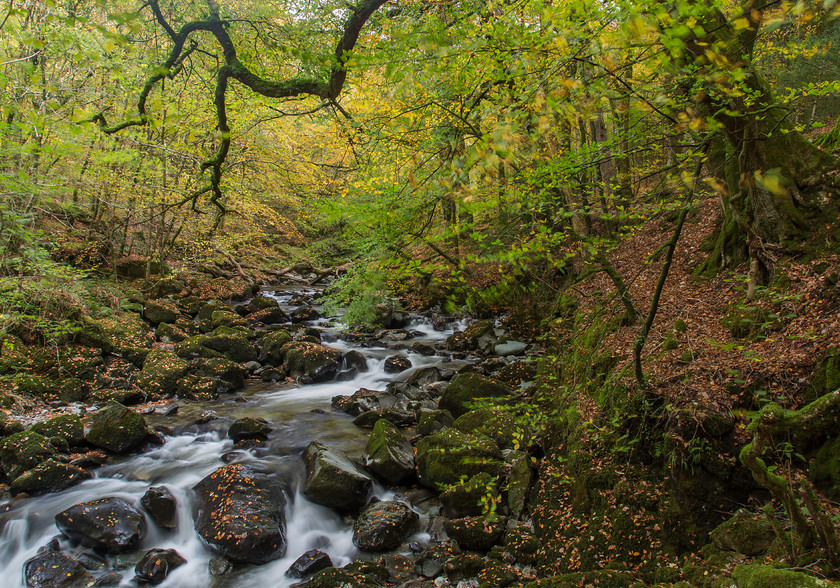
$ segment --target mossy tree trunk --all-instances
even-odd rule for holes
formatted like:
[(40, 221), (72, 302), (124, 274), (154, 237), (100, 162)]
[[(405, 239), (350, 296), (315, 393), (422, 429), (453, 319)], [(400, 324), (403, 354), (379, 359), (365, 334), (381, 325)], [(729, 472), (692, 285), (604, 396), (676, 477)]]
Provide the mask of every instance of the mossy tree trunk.
[(751, 284), (764, 282), (772, 275), (774, 260), (773, 249), (795, 241), (806, 234), (817, 209), (824, 173), (838, 165), (835, 158), (817, 148), (790, 125), (788, 119), (789, 112), (776, 101), (769, 86), (752, 64), (753, 47), (761, 22), (762, 6), (753, 0), (745, 0), (734, 18), (727, 17), (716, 7), (707, 5), (704, 29), (713, 32), (686, 40), (685, 61), (695, 68), (695, 76), (704, 82), (703, 87), (694, 97), (698, 115), (715, 124), (724, 141), (716, 150), (720, 160), (715, 167), (722, 203), (723, 221), (712, 253), (701, 271), (708, 272), (722, 267), (728, 256), (737, 258), (738, 253), (749, 256)]

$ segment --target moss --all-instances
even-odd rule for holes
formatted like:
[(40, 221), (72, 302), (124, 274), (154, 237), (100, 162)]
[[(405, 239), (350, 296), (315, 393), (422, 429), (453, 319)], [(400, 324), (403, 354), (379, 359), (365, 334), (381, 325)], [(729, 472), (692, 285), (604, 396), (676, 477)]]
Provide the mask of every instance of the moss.
[(495, 442), (501, 449), (512, 448), (527, 436), (524, 428), (519, 426), (509, 413), (493, 408), (481, 408), (465, 413), (455, 420), (453, 427), (463, 432), (468, 433), (487, 436)]
[(481, 472), (478, 474), (448, 487), (441, 493), (440, 500), (443, 506), (443, 513), (448, 517), (453, 518), (478, 516), (488, 514), (496, 505), (495, 500), (499, 495), (500, 481), (499, 477), (495, 477), (486, 472)]
[(5, 439), (0, 447), (0, 464), (5, 474), (9, 480), (13, 480), (22, 474), (55, 455), (55, 450), (48, 438), (33, 431), (24, 431), (12, 435)]
[(183, 359), (190, 360), (198, 358), (203, 358), (208, 359), (222, 357), (222, 353), (209, 348), (205, 344), (208, 339), (208, 335), (197, 335), (183, 340), (175, 344), (174, 349), (177, 356)]
[(146, 439), (148, 432), (144, 418), (138, 414), (112, 399), (108, 404), (93, 415), (93, 422), (86, 436), (86, 440), (93, 445), (117, 453), (126, 453), (140, 446)]
[(13, 495), (21, 493), (36, 494), (61, 491), (87, 478), (86, 472), (77, 466), (60, 463), (52, 459), (48, 459), (35, 467), (27, 471), (15, 479), (9, 487)]
[(467, 412), (476, 400), (493, 399), (497, 401), (508, 400), (513, 391), (502, 382), (473, 373), (463, 373), (454, 378), (444, 391), (439, 403), (440, 408), (451, 412), (453, 416), (458, 417)]
[(811, 461), (809, 475), (815, 485), (835, 499), (840, 498), (840, 437), (836, 437), (826, 442), (817, 452)]
[(144, 318), (155, 327), (161, 323), (174, 323), (180, 316), (180, 312), (174, 301), (168, 300), (158, 300), (154, 301), (146, 301), (144, 308)]
[(769, 566), (757, 564), (743, 564), (735, 567), (732, 573), (732, 577), (736, 581), (738, 588), (815, 588), (829, 586), (833, 584), (816, 578), (805, 573), (782, 569), (777, 569)]
[(295, 341), (285, 347), (285, 366), (288, 374), (292, 377), (310, 379), (315, 382), (328, 380), (333, 378), (342, 364), (343, 358), (340, 351), (314, 343)]
[(840, 348), (834, 348), (826, 352), (817, 367), (811, 379), (812, 390), (808, 392), (807, 400), (812, 401), (827, 393), (840, 388)]
[(244, 384), (245, 372), (241, 365), (233, 361), (223, 358), (215, 358), (217, 359), (201, 360), (198, 365), (197, 375), (211, 378), (218, 382), (217, 388), (222, 388), (224, 392), (230, 392), (242, 388)]
[(571, 588), (581, 586), (591, 586), (596, 585), (600, 588), (627, 588), (638, 581), (638, 577), (630, 572), (611, 570), (596, 570), (583, 572), (569, 573), (546, 578), (527, 584), (527, 588)]
[(759, 555), (767, 551), (775, 536), (772, 526), (763, 515), (754, 516), (744, 510), (739, 510), (736, 514), (713, 530), (710, 535), (713, 542), (719, 549), (738, 552), (750, 556)]
[(487, 438), (463, 433), (453, 429), (448, 429), (421, 439), (416, 446), (416, 459), (418, 478), (422, 484), (431, 488), (442, 489), (449, 485), (457, 484), (464, 477), (470, 477), (485, 472), (495, 477), (502, 475), (504, 465), (501, 453), (496, 444)]
[(163, 349), (157, 349), (150, 352), (137, 379), (138, 386), (146, 392), (167, 397), (173, 396), (177, 391), (177, 382), (188, 370), (189, 365), (172, 351)]
[(136, 314), (132, 312), (120, 312), (97, 319), (86, 317), (81, 318), (82, 328), (75, 339), (81, 344), (88, 347), (94, 347), (106, 353), (119, 352), (127, 348), (138, 347), (150, 347), (154, 340), (153, 334), (146, 323)]
[(244, 333), (238, 330), (230, 329), (232, 330), (216, 330), (213, 334), (205, 336), (201, 344), (205, 347), (217, 352), (234, 361), (242, 363), (257, 360), (258, 356), (257, 352)]
[(77, 415), (65, 414), (43, 422), (37, 423), (29, 429), (48, 438), (57, 436), (66, 439), (70, 445), (81, 445), (84, 441), (84, 427), (81, 420)]

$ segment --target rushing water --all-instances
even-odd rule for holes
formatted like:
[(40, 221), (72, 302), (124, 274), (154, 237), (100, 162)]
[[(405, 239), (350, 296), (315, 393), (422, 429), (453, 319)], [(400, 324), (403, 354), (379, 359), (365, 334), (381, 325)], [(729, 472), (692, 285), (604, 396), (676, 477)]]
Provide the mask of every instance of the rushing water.
[[(384, 359), (395, 352), (385, 347), (364, 347), (333, 338), (336, 332), (326, 328), (325, 344), (340, 349), (357, 349), (365, 355), (370, 369), (351, 380), (309, 385), (252, 383), (239, 393), (208, 402), (180, 404), (178, 414), (169, 417), (147, 416), (148, 425), (165, 424), (173, 428), (176, 434), (166, 437), (165, 445), (96, 470), (96, 477), (61, 492), (12, 502), (3, 517), (7, 520), (0, 534), (0, 585), (9, 588), (25, 585), (22, 566), (53, 538), (60, 538), (61, 549), (73, 557), (86, 552), (89, 566), (91, 551), (71, 545), (59, 536), (53, 516), (75, 504), (114, 495), (136, 505), (150, 486), (168, 486), (179, 503), (178, 527), (172, 531), (160, 529), (150, 522), (147, 535), (136, 552), (101, 561), (109, 568), (117, 558), (123, 586), (133, 585), (133, 566), (149, 548), (174, 548), (189, 562), (173, 571), (161, 586), (185, 588), (213, 586), (218, 587), (261, 586), (286, 587), (297, 581), (284, 576), (291, 563), (308, 549), (317, 548), (329, 554), (337, 567), (346, 564), (356, 555), (351, 528), (332, 510), (309, 502), (296, 492), (287, 506), (287, 556), (262, 566), (239, 566), (231, 576), (212, 577), (207, 566), (214, 555), (201, 541), (193, 529), (191, 487), (225, 463), (244, 463), (283, 476), (296, 488), (304, 470), (299, 454), (315, 438), (356, 457), (362, 454), (368, 433), (352, 424), (351, 416), (331, 410), (330, 399), (339, 394), (350, 395), (361, 387), (382, 390), (394, 379), (404, 380), (417, 368), (442, 363), (442, 357), (428, 357), (406, 350), (400, 351), (412, 361), (413, 368), (396, 376), (384, 373)], [(274, 427), (268, 443), (253, 451), (234, 451), (225, 431), (233, 421), (246, 417), (263, 417)], [(452, 330), (436, 332), (429, 323), (419, 318), (406, 327), (420, 335), (408, 341), (430, 343), (444, 339)], [(205, 425), (193, 424), (204, 411), (213, 411), (219, 418)], [(289, 294), (275, 296), (288, 311)], [(387, 498), (390, 494), (378, 486), (376, 495)]]

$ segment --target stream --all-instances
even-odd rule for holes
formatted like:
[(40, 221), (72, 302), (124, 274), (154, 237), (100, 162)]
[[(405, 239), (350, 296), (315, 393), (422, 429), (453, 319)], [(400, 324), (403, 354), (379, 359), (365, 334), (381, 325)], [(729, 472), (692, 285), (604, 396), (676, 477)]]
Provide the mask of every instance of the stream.
[[(337, 568), (361, 555), (352, 543), (352, 527), (335, 511), (309, 502), (295, 490), (303, 476), (302, 451), (315, 438), (356, 458), (362, 455), (370, 431), (352, 425), (352, 417), (331, 408), (332, 396), (352, 394), (360, 388), (383, 390), (390, 381), (407, 379), (414, 370), (428, 365), (458, 368), (463, 362), (451, 364), (442, 356), (424, 356), (406, 349), (399, 352), (410, 359), (414, 367), (397, 375), (384, 372), (384, 359), (397, 352), (383, 345), (368, 347), (342, 340), (340, 331), (325, 325), (323, 320), (313, 325), (322, 330), (324, 344), (341, 350), (356, 349), (365, 356), (370, 369), (351, 380), (312, 384), (249, 382), (244, 389), (208, 402), (178, 403), (178, 412), (172, 416), (144, 415), (150, 428), (160, 424), (171, 428), (174, 433), (165, 437), (166, 444), (98, 468), (95, 477), (61, 492), (13, 501), (4, 507), (7, 521), (0, 533), (0, 574), (4, 588), (25, 587), (23, 564), (56, 537), (64, 553), (84, 560), (86, 566), (112, 566), (122, 575), (121, 586), (134, 586), (134, 565), (151, 547), (174, 548), (189, 562), (173, 571), (160, 586), (185, 588), (192, 587), (289, 586), (301, 580), (285, 577), (286, 569), (307, 550), (316, 548), (329, 554)], [(213, 576), (208, 571), (209, 561), (218, 556), (205, 546), (193, 528), (191, 487), (209, 474), (228, 463), (244, 463), (262, 471), (276, 473), (289, 481), (294, 494), (286, 507), (288, 544), (286, 556), (261, 566), (239, 565), (231, 575)], [(178, 500), (178, 524), (175, 530), (164, 530), (149, 522), (147, 535), (135, 552), (96, 560), (91, 550), (72, 545), (56, 530), (54, 515), (76, 504), (114, 495), (136, 505), (150, 486), (167, 486)], [(243, 417), (262, 417), (274, 428), (267, 442), (249, 451), (235, 450), (225, 433), (232, 422)], [(435, 331), (428, 320), (417, 316), (405, 328), (415, 334), (409, 342), (437, 343), (453, 332), (451, 324), (445, 331)], [(288, 304), (291, 296), (300, 292), (284, 291), (264, 294), (276, 298), (286, 312), (294, 308)], [(195, 424), (200, 415), (210, 410), (219, 417), (203, 425)], [(393, 492), (377, 485), (375, 493), (379, 498), (395, 497)]]

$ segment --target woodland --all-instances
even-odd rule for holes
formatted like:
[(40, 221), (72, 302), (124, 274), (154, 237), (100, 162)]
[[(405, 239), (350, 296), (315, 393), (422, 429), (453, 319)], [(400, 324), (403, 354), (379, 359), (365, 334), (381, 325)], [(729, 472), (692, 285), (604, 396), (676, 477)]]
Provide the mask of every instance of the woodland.
[[(371, 432), (365, 455), (336, 458), (316, 439), (303, 451), (303, 495), (349, 518), (355, 533), (397, 516), (397, 500), (338, 506), (316, 495), (312, 463), (345, 461), (387, 487), (432, 492), (434, 507), (411, 505), (429, 542), (418, 546), (409, 530), (382, 549), (353, 537), (360, 552), (388, 552), (296, 576), (306, 586), (694, 586), (750, 588), (836, 585), (840, 580), (840, 26), (837, 0), (616, 0), (263, 0), (5, 0), (0, 8), (0, 545), (10, 545), (26, 502), (93, 480), (96, 471), (173, 437), (181, 429), (131, 420), (241, 392), (259, 381), (304, 386), (364, 371), (346, 342), (459, 362), (388, 383), (394, 405), (370, 405), (370, 389), (332, 399), (332, 409)], [(0, 557), (0, 566), (29, 586), (129, 585), (125, 561), (107, 556), (93, 569), (75, 548), (129, 553), (71, 528), (59, 513), (60, 541), (19, 561)], [(286, 555), (286, 547), (260, 545), (263, 527), (234, 528), (227, 543), (201, 531), (201, 507), (196, 507), (195, 530), (215, 558), (201, 568), (220, 586), (245, 586), (249, 570)], [(196, 505), (226, 491), (260, 517), (275, 488), (265, 473), (244, 474), (225, 465), (190, 490)], [(275, 440), (277, 423), (248, 417), (226, 431), (235, 448), (259, 456)], [(159, 577), (137, 555), (136, 581), (190, 587), (176, 557)], [(453, 331), (443, 340), (411, 345), (410, 316)], [(285, 288), (303, 293), (279, 304), (257, 294)], [(383, 369), (397, 374), (408, 359), (391, 356)], [(352, 493), (336, 473), (327, 493)], [(116, 418), (121, 442), (101, 430)], [(344, 343), (332, 349), (325, 325)], [(375, 465), (383, 450), (392, 469)], [(253, 501), (243, 486), (260, 487)]]

